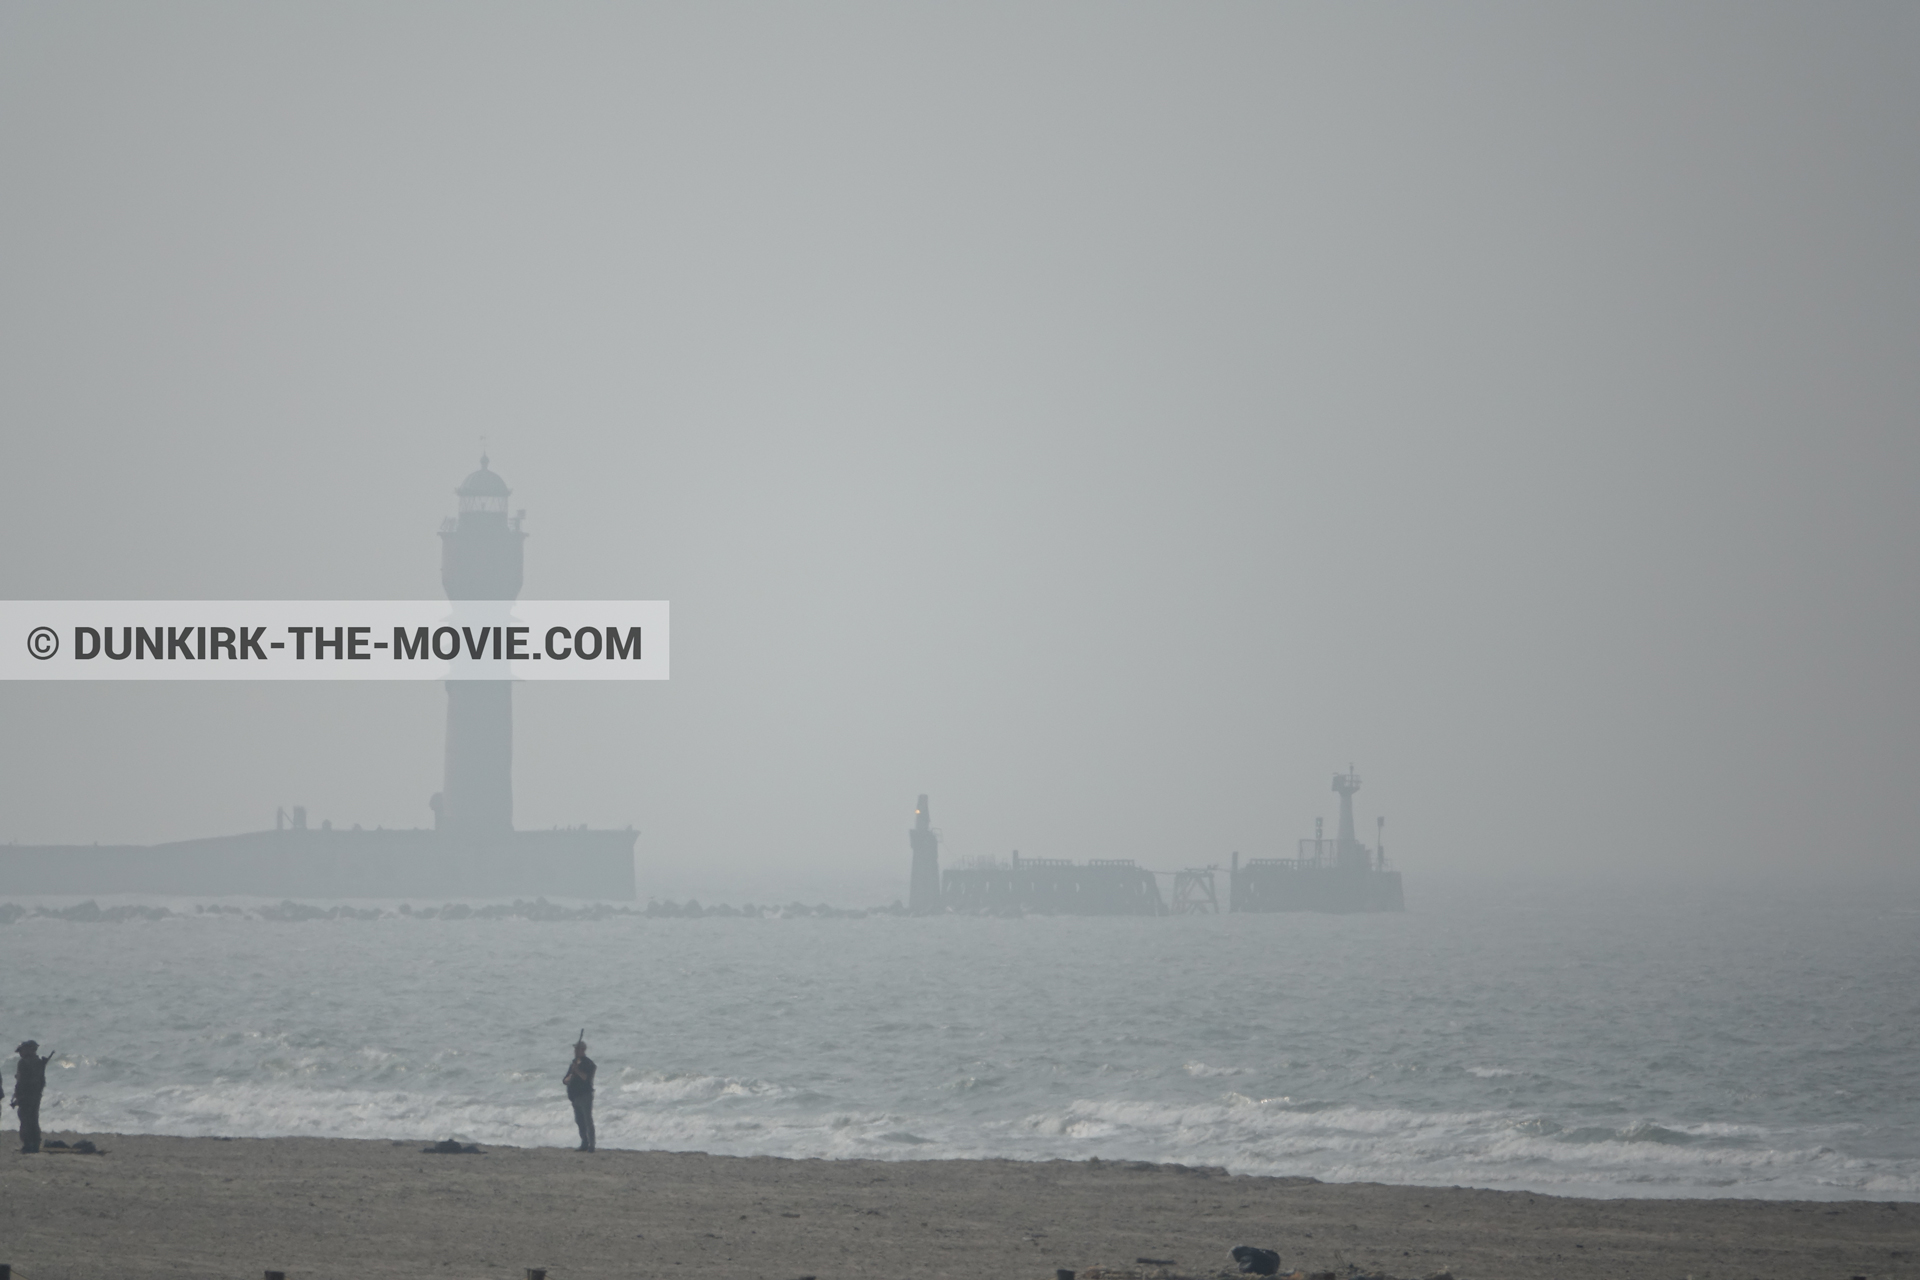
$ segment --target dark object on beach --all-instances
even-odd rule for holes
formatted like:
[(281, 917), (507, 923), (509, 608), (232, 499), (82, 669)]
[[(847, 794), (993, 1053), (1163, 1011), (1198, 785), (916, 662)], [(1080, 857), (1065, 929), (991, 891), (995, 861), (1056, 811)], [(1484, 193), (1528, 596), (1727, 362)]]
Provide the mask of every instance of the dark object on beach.
[(1075, 1280), (1075, 1271), (1068, 1269), (1056, 1269), (1056, 1280)]
[(527, 1268), (525, 1271), (526, 1280), (546, 1280), (547, 1270), (544, 1268)]
[(1280, 1267), (1280, 1257), (1277, 1251), (1251, 1246), (1242, 1245), (1231, 1249), (1231, 1255), (1237, 1264), (1241, 1273), (1268, 1276), (1278, 1275)]
[(264, 1271), (264, 1280), (286, 1280), (285, 1271), (271, 1270)]
[(421, 1153), (434, 1154), (485, 1154), (478, 1146), (473, 1144), (464, 1145), (452, 1139), (448, 1139), (423, 1148)]

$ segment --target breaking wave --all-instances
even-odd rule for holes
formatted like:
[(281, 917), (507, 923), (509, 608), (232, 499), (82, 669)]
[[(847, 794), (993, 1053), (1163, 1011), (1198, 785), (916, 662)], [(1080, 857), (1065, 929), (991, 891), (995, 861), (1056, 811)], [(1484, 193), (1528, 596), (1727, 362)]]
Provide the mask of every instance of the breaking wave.
[(1920, 1199), (1920, 990), (1905, 917), (1893, 912), (1834, 919), (1795, 907), (1755, 919), (1596, 917), (1577, 911), (1519, 913), (1481, 930), (1442, 917), (1184, 917), (1164, 921), (774, 918), (453, 921), (348, 915), (291, 925), (219, 913), (98, 925), (50, 917), (0, 928), (0, 971), (8, 974), (9, 1020), (58, 1053), (43, 1120), (53, 1130), (235, 1136), (305, 1135), (567, 1146), (575, 1139), (559, 1076), (582, 1022), (601, 1070), (596, 1112), (601, 1145), (800, 1157), (1114, 1159), (1222, 1166), (1236, 1173), (1595, 1194)]

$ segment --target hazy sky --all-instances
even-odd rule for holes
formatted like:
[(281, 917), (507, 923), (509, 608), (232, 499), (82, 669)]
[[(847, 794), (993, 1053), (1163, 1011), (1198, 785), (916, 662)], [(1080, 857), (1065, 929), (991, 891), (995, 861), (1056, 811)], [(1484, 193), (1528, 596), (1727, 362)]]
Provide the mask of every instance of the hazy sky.
[[(1282, 851), (1336, 809), (1329, 775), (1353, 761), (1415, 900), (1421, 873), (1520, 866), (1706, 870), (1799, 863), (1849, 868), (1920, 864), (1920, 341), (1920, 11), (1909, 5), (310, 5), (0, 4), (1, 597), (420, 598), (439, 593), (437, 525), (483, 446), (528, 512), (526, 597), (668, 598), (675, 609), (672, 683), (517, 690), (517, 820), (639, 826), (641, 894), (865, 900), (904, 891), (913, 798), (929, 791), (947, 856), (1132, 857), (1160, 869)], [(436, 685), (0, 685), (0, 841), (151, 841), (260, 828), (293, 803), (340, 824), (426, 825), (440, 778), (443, 693)]]

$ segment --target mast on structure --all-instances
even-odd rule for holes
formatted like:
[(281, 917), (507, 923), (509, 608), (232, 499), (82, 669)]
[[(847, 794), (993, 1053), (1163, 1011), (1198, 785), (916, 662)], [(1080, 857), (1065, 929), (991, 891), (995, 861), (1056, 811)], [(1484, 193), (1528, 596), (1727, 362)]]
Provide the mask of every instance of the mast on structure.
[(1336, 850), (1336, 861), (1339, 868), (1365, 871), (1371, 868), (1371, 854), (1355, 835), (1352, 796), (1360, 789), (1361, 779), (1350, 763), (1349, 772), (1334, 775), (1332, 789), (1341, 796), (1341, 809)]
[(912, 862), (908, 907), (913, 914), (933, 914), (941, 911), (940, 892), (940, 873), (938, 859), (938, 835), (930, 827), (929, 797), (924, 793), (918, 797), (914, 826), (909, 831)]

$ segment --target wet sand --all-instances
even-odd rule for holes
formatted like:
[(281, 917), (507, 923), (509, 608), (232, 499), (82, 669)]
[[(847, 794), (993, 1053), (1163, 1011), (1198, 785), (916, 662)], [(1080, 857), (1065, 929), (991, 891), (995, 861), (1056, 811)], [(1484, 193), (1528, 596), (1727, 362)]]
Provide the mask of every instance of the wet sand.
[(304, 1277), (522, 1277), (527, 1267), (549, 1267), (551, 1278), (653, 1276), (684, 1278), (1011, 1277), (1051, 1280), (1057, 1268), (1209, 1277), (1232, 1267), (1229, 1250), (1240, 1243), (1278, 1249), (1284, 1269), (1421, 1277), (1447, 1269), (1460, 1280), (1608, 1277), (1732, 1280), (1920, 1276), (1920, 1204), (1735, 1200), (1582, 1200), (1531, 1194), (1246, 1177), (1173, 1166), (1087, 1162), (778, 1160), (683, 1153), (490, 1148), (483, 1155), (425, 1155), (420, 1142), (89, 1135), (107, 1154), (20, 1156), (11, 1130), (0, 1138), (0, 1258), (23, 1280), (93, 1277), (259, 1277), (269, 1268)]

